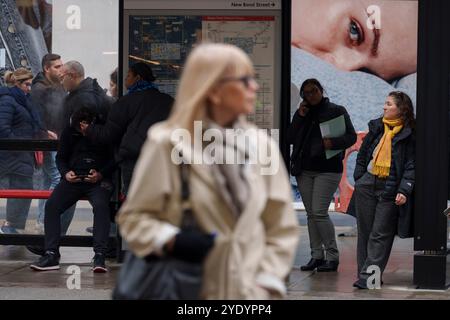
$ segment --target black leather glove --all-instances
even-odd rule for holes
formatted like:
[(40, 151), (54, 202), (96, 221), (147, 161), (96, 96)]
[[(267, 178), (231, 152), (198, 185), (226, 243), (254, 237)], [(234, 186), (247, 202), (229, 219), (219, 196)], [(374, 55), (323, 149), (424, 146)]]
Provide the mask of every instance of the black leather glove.
[(214, 244), (215, 235), (211, 234), (206, 234), (197, 229), (183, 229), (175, 236), (175, 240), (172, 252), (172, 256), (181, 260), (191, 262), (198, 263), (203, 261)]

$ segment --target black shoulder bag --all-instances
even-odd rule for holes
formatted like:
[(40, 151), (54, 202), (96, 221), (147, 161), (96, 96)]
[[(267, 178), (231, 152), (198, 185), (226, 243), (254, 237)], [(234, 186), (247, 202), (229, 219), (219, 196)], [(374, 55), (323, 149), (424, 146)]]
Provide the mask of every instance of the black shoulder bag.
[[(129, 251), (126, 255), (124, 262), (119, 274), (112, 298), (116, 300), (195, 300), (200, 299), (200, 293), (202, 282), (203, 267), (201, 263), (195, 263), (183, 261), (170, 256), (159, 256), (153, 255), (144, 259), (138, 257)], [(188, 181), (188, 175), (189, 171), (186, 164), (180, 164), (181, 190), (183, 214), (181, 228), (198, 228), (193, 215), (189, 201), (190, 191)]]

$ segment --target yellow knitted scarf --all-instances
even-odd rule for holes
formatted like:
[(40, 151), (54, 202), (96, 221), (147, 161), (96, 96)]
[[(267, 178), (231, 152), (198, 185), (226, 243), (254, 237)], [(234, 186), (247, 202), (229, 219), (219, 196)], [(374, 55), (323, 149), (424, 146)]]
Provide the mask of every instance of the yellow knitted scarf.
[(380, 141), (375, 150), (375, 155), (373, 159), (373, 163), (372, 174), (381, 178), (385, 178), (389, 176), (390, 169), (391, 163), (392, 141), (395, 135), (401, 131), (403, 127), (402, 119), (388, 120), (383, 117), (384, 129), (384, 133)]

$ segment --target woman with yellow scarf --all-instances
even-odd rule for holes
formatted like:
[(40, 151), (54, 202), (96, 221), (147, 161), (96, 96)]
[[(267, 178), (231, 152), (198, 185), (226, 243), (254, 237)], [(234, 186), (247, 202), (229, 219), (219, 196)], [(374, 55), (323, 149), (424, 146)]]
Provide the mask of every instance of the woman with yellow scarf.
[[(412, 220), (412, 200), (414, 184), (414, 164), (415, 156), (414, 127), (415, 123), (413, 106), (409, 97), (403, 92), (396, 91), (390, 93), (385, 101), (383, 117), (369, 122), (369, 132), (365, 138), (358, 154), (354, 173), (355, 189), (352, 200), (357, 217), (358, 235), (357, 253), (358, 271), (358, 279), (352, 286), (361, 289), (366, 289), (370, 286), (381, 284), (381, 276), (387, 264), (395, 235), (405, 238), (412, 236), (411, 224)], [(375, 277), (371, 277), (372, 273), (379, 268), (380, 281), (376, 281)]]

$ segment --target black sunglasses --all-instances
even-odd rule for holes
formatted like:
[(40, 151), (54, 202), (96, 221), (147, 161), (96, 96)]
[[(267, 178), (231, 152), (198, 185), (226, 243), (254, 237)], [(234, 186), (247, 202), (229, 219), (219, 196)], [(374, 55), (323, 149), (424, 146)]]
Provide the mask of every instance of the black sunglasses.
[(224, 78), (219, 82), (237, 81), (239, 81), (243, 83), (245, 87), (245, 88), (249, 88), (251, 83), (254, 82), (252, 83), (256, 82), (256, 80), (254, 76), (246, 75), (248, 76), (236, 77), (228, 77)]

